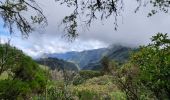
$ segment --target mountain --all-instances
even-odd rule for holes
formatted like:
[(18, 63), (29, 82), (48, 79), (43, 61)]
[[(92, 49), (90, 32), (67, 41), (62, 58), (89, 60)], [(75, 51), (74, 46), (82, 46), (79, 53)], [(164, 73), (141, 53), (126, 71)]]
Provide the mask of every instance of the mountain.
[(99, 62), (103, 56), (106, 56), (110, 58), (111, 59), (113, 59), (120, 63), (123, 63), (127, 61), (129, 57), (130, 53), (131, 52), (135, 50), (136, 49), (124, 46), (118, 45), (112, 45), (114, 46), (110, 46), (107, 48), (103, 48), (91, 50), (88, 50), (80, 52), (75, 52), (75, 51), (64, 53), (58, 53), (48, 54), (48, 57), (55, 58), (57, 58), (62, 59), (67, 61), (72, 62), (79, 66), (80, 69), (89, 70), (89, 69), (92, 70), (100, 69), (101, 67), (101, 66)]
[(90, 63), (83, 67), (82, 70), (97, 70), (97, 71), (102, 69), (102, 66), (100, 62), (96, 62), (94, 63)]
[(99, 48), (101, 49), (88, 50), (80, 52), (76, 52), (72, 51), (74, 52), (69, 52), (60, 54), (56, 53), (52, 54), (48, 54), (48, 57), (57, 58), (62, 59), (67, 61), (72, 62), (78, 65), (80, 68), (81, 69), (89, 63), (96, 62), (97, 62), (104, 56), (107, 51), (107, 48)]
[(63, 70), (64, 69), (65, 70), (78, 71), (78, 66), (71, 62), (69, 62), (56, 58), (42, 58), (44, 59), (40, 59), (36, 60), (36, 62), (42, 65), (45, 65), (49, 67), (53, 70), (57, 69), (58, 70)]
[(136, 49), (134, 48), (129, 47), (125, 46), (117, 45), (113, 45), (115, 46), (110, 46), (110, 49), (109, 47), (107, 54), (105, 55), (111, 59), (115, 59), (114, 60), (120, 63), (124, 63), (125, 62), (129, 59), (130, 53), (134, 52)]
[[(120, 64), (122, 64), (128, 61), (130, 54), (136, 50), (135, 48), (132, 48), (119, 45), (113, 45), (115, 46), (110, 46), (107, 50), (105, 56), (106, 56), (110, 59), (112, 59), (116, 61)], [(102, 68), (102, 66), (100, 62), (99, 61), (94, 63), (93, 62), (89, 63), (85, 66), (81, 69), (83, 70), (101, 70)]]

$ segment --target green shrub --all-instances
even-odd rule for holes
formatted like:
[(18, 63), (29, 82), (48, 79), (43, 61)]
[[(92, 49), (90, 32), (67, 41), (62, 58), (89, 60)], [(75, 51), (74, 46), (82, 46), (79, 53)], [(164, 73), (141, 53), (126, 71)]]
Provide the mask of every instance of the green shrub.
[[(108, 75), (104, 75), (104, 76), (95, 77), (90, 79), (88, 79), (82, 84), (76, 85), (78, 86), (72, 85), (70, 89), (71, 89), (73, 94), (77, 94), (75, 95), (81, 100), (114, 100), (114, 98), (120, 98), (118, 97), (113, 97), (115, 96), (111, 94), (114, 92), (120, 92), (121, 95), (121, 91), (120, 90), (114, 82), (114, 81), (113, 77)], [(122, 94), (123, 96), (123, 93)]]
[(101, 72), (97, 71), (85, 70), (81, 70), (83, 71), (80, 71), (78, 75), (74, 78), (73, 83), (73, 85), (78, 85), (83, 83), (88, 79), (95, 77), (97, 77), (102, 76)]
[(113, 92), (109, 95), (111, 96), (113, 100), (127, 100), (126, 97), (125, 93), (124, 93), (120, 91), (115, 91), (117, 92)]
[[(0, 99), (8, 99), (12, 100), (21, 99), (21, 100), (25, 99), (29, 99), (34, 95), (39, 94), (44, 92), (46, 84), (46, 80), (47, 78), (45, 74), (45, 71), (39, 67), (39, 65), (34, 61), (33, 61), (31, 57), (25, 55), (22, 51), (18, 50), (14, 47), (9, 46), (11, 45), (5, 44), (7, 45), (1, 45), (0, 43), (0, 60), (2, 60), (6, 57), (6, 61), (3, 66), (1, 64), (3, 63), (0, 63), (1, 66), (0, 67), (1, 70), (0, 75), (7, 71), (7, 77), (0, 81)], [(4, 52), (6, 51), (8, 55), (5, 55)]]
[(170, 39), (167, 34), (158, 33), (157, 35), (152, 37), (152, 43), (146, 46), (142, 46), (140, 49), (140, 51), (135, 54), (132, 58), (132, 62), (140, 68), (140, 73), (139, 84), (140, 82), (142, 86), (143, 84), (149, 90), (153, 92), (155, 96), (159, 99), (170, 99)]
[(80, 100), (97, 100), (97, 98), (99, 98), (97, 93), (93, 92), (95, 91), (85, 90), (81, 90), (83, 91), (78, 91), (78, 93), (77, 94)]
[(83, 78), (79, 75), (75, 76), (77, 77), (74, 77), (73, 81), (73, 85), (79, 85), (85, 82), (87, 80)]
[(63, 100), (65, 96), (64, 95), (63, 90), (51, 87), (52, 88), (48, 89), (48, 99), (51, 100)]
[(84, 70), (82, 71), (80, 71), (79, 74), (82, 78), (87, 79), (89, 79), (95, 77), (102, 76), (102, 74), (98, 71)]
[(0, 99), (3, 99), (14, 100), (18, 98), (23, 99), (28, 99), (29, 97), (30, 92), (31, 94), (31, 88), (30, 88), (28, 83), (20, 81), (21, 80), (1, 80), (0, 83)]

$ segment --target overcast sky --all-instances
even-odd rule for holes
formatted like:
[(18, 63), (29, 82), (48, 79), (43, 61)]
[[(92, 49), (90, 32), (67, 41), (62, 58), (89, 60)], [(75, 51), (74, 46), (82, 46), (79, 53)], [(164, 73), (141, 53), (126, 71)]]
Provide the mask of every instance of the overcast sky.
[(72, 11), (72, 9), (69, 9), (63, 6), (59, 6), (55, 1), (56, 0), (38, 0), (39, 4), (43, 10), (48, 20), (48, 25), (47, 27), (42, 29), (42, 28), (36, 30), (35, 32), (31, 33), (28, 39), (24, 39), (22, 38), (17, 34), (13, 35), (9, 35), (7, 30), (3, 28), (3, 24), (1, 19), (0, 23), (1, 22), (0, 26), (1, 42), (5, 42), (9, 37), (11, 40), (11, 44), (21, 49), (27, 54), (33, 57), (37, 56), (44, 53), (60, 53), (70, 51), (80, 51), (84, 50), (95, 49), (105, 47), (112, 44), (120, 44), (132, 46), (137, 46), (141, 45), (146, 44), (151, 41), (150, 40), (151, 36), (158, 32), (168, 33), (170, 30), (169, 25), (170, 27), (170, 16), (169, 14), (159, 13), (149, 18), (147, 17), (148, 9), (146, 8), (142, 8), (136, 13), (134, 13), (134, 11), (137, 6), (135, 0), (123, 0), (125, 1), (125, 5), (124, 12), (121, 13), (123, 17), (119, 17), (119, 26), (117, 31), (114, 31), (114, 19), (112, 18), (106, 20), (102, 22), (100, 21), (93, 22), (88, 31), (81, 30), (79, 36), (75, 41), (71, 42), (67, 41), (67, 39), (63, 37), (64, 32), (63, 34), (62, 28), (59, 28), (58, 26), (65, 15), (69, 15)]

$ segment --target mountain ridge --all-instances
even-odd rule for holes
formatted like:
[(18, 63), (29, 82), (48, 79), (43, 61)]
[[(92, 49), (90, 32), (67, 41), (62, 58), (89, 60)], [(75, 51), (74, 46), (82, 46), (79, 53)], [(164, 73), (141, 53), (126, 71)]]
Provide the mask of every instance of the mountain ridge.
[(48, 66), (51, 70), (65, 70), (76, 71), (76, 73), (79, 69), (77, 65), (71, 62), (66, 61), (61, 59), (56, 58), (52, 58), (48, 57), (50, 58), (43, 58), (36, 60), (36, 62), (42, 65)]
[[(77, 51), (79, 52), (74, 51), (63, 53), (59, 53), (47, 54), (47, 57), (62, 59), (68, 62), (71, 62), (79, 66), (80, 69), (93, 69), (93, 67), (96, 67), (100, 64), (98, 64), (102, 57), (106, 56), (117, 61), (118, 62), (123, 63), (127, 61), (129, 57), (131, 51), (134, 51), (135, 49), (131, 47), (119, 45), (114, 45), (110, 46), (106, 48), (92, 49), (94, 50)], [(91, 66), (93, 65), (98, 65), (96, 66)]]

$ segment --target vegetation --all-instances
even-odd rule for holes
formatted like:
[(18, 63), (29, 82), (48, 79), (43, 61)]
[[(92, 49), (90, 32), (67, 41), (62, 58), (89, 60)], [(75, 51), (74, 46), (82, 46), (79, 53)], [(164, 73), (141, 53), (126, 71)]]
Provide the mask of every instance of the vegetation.
[(145, 46), (141, 47), (140, 51), (133, 56), (132, 58), (132, 62), (137, 66), (140, 68), (140, 78), (139, 78), (142, 85), (146, 86), (147, 88), (148, 89), (153, 92), (154, 95), (159, 99), (161, 99), (170, 98), (170, 77), (170, 40), (167, 35), (167, 34), (158, 33), (157, 35), (152, 37), (152, 43), (147, 46)]
[(103, 76), (95, 77), (88, 80), (84, 83), (83, 83), (80, 85), (75, 86), (71, 87), (73, 88), (73, 93), (76, 94), (77, 97), (81, 100), (101, 100), (99, 99), (103, 100), (107, 99), (108, 100), (113, 100), (117, 98), (117, 100), (126, 100), (126, 95), (122, 92), (120, 90), (114, 82), (113, 77), (111, 76), (105, 75)]
[[(160, 100), (170, 100), (170, 40), (167, 34), (158, 33), (157, 35), (152, 37), (152, 43), (146, 46), (141, 46), (138, 51), (131, 56), (131, 59), (122, 65), (117, 64), (117, 62), (112, 60), (107, 56), (102, 59), (100, 63), (101, 63), (103, 69), (101, 72), (91, 71), (81, 71), (76, 75), (76, 73), (68, 71), (63, 67), (61, 71), (61, 78), (52, 78), (53, 74), (47, 72), (51, 69), (45, 70), (42, 68), (34, 61), (28, 56), (27, 56), (20, 50), (7, 44), (0, 44), (0, 99), (5, 100), (22, 100), (37, 99), (39, 100), (46, 99), (56, 100), (54, 99), (65, 100), (94, 100), (98, 99), (107, 100), (115, 100), (113, 99), (122, 100), (153, 100), (151, 99)], [(69, 7), (75, 7), (75, 10), (69, 15), (65, 17), (62, 22), (65, 26), (64, 30), (68, 33), (67, 35), (70, 39), (78, 36), (77, 30), (79, 25), (84, 25), (89, 27), (93, 21), (99, 18), (102, 20), (108, 18), (113, 15), (115, 19), (114, 21), (115, 29), (116, 31), (118, 26), (117, 21), (117, 17), (121, 16), (124, 7), (123, 0), (82, 0), (79, 3), (78, 0), (55, 0), (61, 4), (65, 4)], [(22, 36), (28, 36), (34, 29), (34, 24), (47, 24), (46, 18), (43, 14), (41, 9), (35, 1), (36, 0), (2, 0), (0, 3), (0, 15), (3, 20), (5, 27), (9, 28), (9, 32), (13, 33), (15, 27), (22, 33)], [(166, 12), (167, 14), (170, 6), (170, 0), (147, 0), (150, 1), (146, 4), (142, 2), (144, 0), (136, 0), (139, 4), (139, 5), (134, 12), (138, 11), (142, 4), (146, 6), (150, 4), (153, 5), (153, 9), (148, 13), (148, 17), (153, 15), (160, 11)], [(84, 15), (82, 19), (85, 17), (86, 21), (84, 21), (79, 23), (80, 14)], [(31, 16), (23, 16), (27, 14)], [(58, 73), (55, 69), (54, 73)], [(54, 68), (57, 66), (51, 66)], [(68, 64), (65, 66), (69, 66)]]
[[(113, 60), (106, 56), (100, 61), (103, 68), (101, 71), (82, 70), (77, 73), (71, 70), (63, 70), (65, 69), (57, 70), (53, 70), (46, 67), (48, 66), (39, 65), (34, 61), (19, 50), (13, 47), (8, 44), (0, 44), (0, 59), (1, 63), (0, 67), (1, 71), (0, 76), (0, 99), (8, 99), (12, 100), (21, 99), (33, 99), (38, 100), (45, 99), (54, 100), (58, 99), (63, 100), (109, 100), (152, 100), (150, 99), (166, 100), (170, 99), (169, 94), (170, 96), (170, 72), (170, 40), (167, 34), (158, 33), (157, 35), (152, 37), (152, 43), (146, 46), (141, 46), (138, 51), (132, 54), (130, 60), (122, 65)], [(56, 65), (55, 68), (60, 65)]]
[[(17, 28), (22, 34), (22, 35), (27, 37), (29, 34), (30, 33), (34, 30), (33, 25), (35, 24), (39, 24), (46, 25), (47, 23), (46, 17), (44, 16), (42, 11), (40, 7), (38, 5), (35, 0), (2, 0), (4, 1), (0, 1), (0, 15), (4, 22), (4, 26), (8, 28), (10, 33), (14, 33), (14, 28)], [(29, 16), (24, 16), (24, 14), (26, 14)]]
[[(73, 7), (75, 8), (71, 14), (67, 16), (64, 17), (62, 23), (64, 25), (64, 29), (67, 33), (66, 36), (71, 39), (76, 37), (78, 36), (78, 32), (77, 30), (79, 26), (81, 26), (90, 27), (91, 23), (96, 20), (98, 19), (102, 20), (107, 19), (112, 16), (114, 19), (115, 30), (117, 30), (118, 24), (117, 22), (119, 17), (122, 15), (124, 6), (124, 0), (80, 0), (82, 1), (74, 0), (54, 0), (57, 2), (62, 5), (67, 5), (67, 7)], [(4, 1), (0, 1), (0, 15), (3, 20), (4, 24), (5, 27), (9, 28), (9, 32), (13, 34), (14, 28), (17, 28), (22, 34), (22, 36), (24, 36), (28, 37), (30, 32), (34, 31), (34, 29), (33, 25), (38, 24), (47, 25), (47, 20), (43, 13), (42, 9), (39, 6), (35, 0), (2, 0)], [(148, 16), (152, 16), (161, 11), (161, 12), (168, 13), (169, 8), (170, 4), (169, 0), (150, 0), (146, 1), (147, 3), (144, 2), (144, 0), (136, 0), (138, 4), (139, 4), (135, 10), (136, 13), (142, 6), (152, 6), (153, 8), (149, 10)], [(79, 18), (86, 20), (84, 21), (79, 21)], [(24, 16), (24, 14), (26, 14), (29, 16)]]
[(140, 47), (139, 51), (138, 52), (133, 54), (130, 61), (122, 66), (123, 67), (118, 68), (112, 72), (117, 82), (117, 84), (121, 89), (123, 91), (126, 93), (126, 97), (131, 100), (150, 99), (157, 99), (162, 100), (169, 99), (169, 80), (169, 75), (170, 67), (169, 63), (170, 59), (169, 57), (170, 45), (170, 40), (167, 35), (167, 34), (158, 33), (157, 35), (152, 37), (152, 41), (149, 45)]
[(1, 71), (0, 75), (6, 74), (5, 78), (1, 78), (0, 83), (0, 98), (3, 99), (13, 99), (11, 100), (18, 99), (30, 99), (32, 96), (37, 95), (43, 93), (46, 86), (46, 82), (47, 78), (45, 75), (45, 71), (38, 66), (31, 58), (22, 53), (23, 52), (19, 50), (14, 47), (12, 47), (8, 44), (1, 44), (0, 47), (0, 58), (1, 64), (0, 69), (1, 67)]
[[(67, 16), (64, 17), (62, 23), (64, 27), (64, 29), (68, 34), (66, 35), (70, 38), (74, 38), (77, 37), (79, 33), (78, 30), (82, 25), (85, 27), (90, 27), (92, 22), (93, 23), (96, 20), (104, 20), (109, 18), (112, 17), (114, 18), (114, 29), (117, 30), (118, 26), (118, 17), (121, 17), (124, 10), (125, 2), (126, 4), (125, 0), (80, 0), (82, 1), (76, 0), (55, 0), (58, 2), (62, 5), (67, 5), (67, 7), (71, 7), (75, 8), (71, 14)], [(158, 13), (159, 12), (170, 13), (168, 12), (169, 10), (170, 4), (169, 0), (136, 0), (137, 4), (135, 11), (136, 12), (142, 7), (146, 7), (148, 6), (153, 8), (149, 9), (148, 10), (148, 17), (152, 16)], [(84, 21), (78, 21), (82, 19), (86, 20)], [(81, 15), (81, 19), (80, 17)]]
[(78, 70), (78, 65), (77, 67), (74, 63), (65, 61), (57, 58), (53, 58), (49, 57), (50, 58), (45, 58), (41, 59), (43, 58), (36, 60), (36, 62), (42, 65), (48, 66), (51, 70), (68, 70), (77, 72)]
[(78, 75), (74, 77), (73, 84), (74, 85), (78, 85), (83, 83), (87, 80), (92, 78), (102, 76), (103, 74), (101, 72), (97, 71), (86, 70), (82, 70), (81, 72), (80, 70)]
[[(109, 58), (109, 59), (113, 59), (119, 63), (120, 64), (122, 64), (128, 61), (130, 56), (130, 53), (136, 51), (136, 49), (134, 48), (132, 48), (120, 45), (112, 45), (106, 48), (102, 48), (91, 50), (87, 50), (80, 52), (75, 52), (77, 51), (72, 52), (68, 52), (60, 54), (54, 53), (46, 55), (51, 59), (54, 58), (59, 59), (63, 59), (70, 62), (70, 61), (76, 64), (77, 64), (77, 67), (78, 65), (80, 69), (87, 70), (96, 70), (94, 71), (98, 70), (98, 71), (102, 69), (102, 66), (100, 62), (104, 55), (105, 56)], [(60, 62), (59, 60), (58, 62)]]

